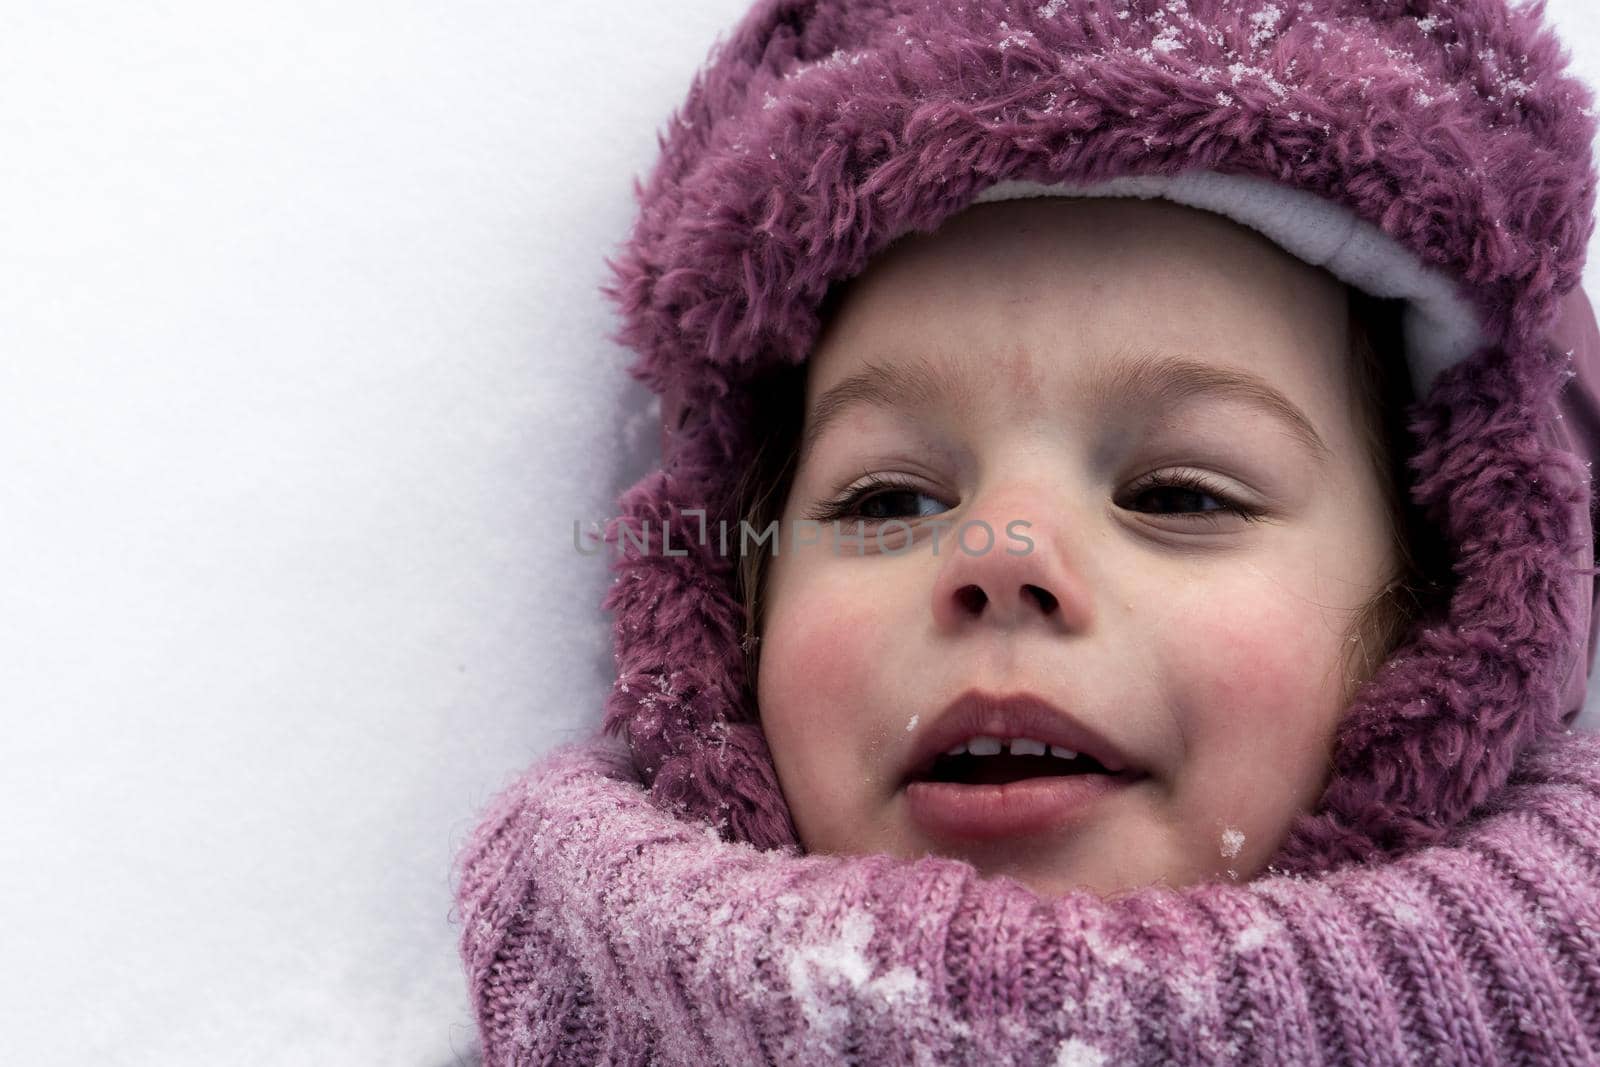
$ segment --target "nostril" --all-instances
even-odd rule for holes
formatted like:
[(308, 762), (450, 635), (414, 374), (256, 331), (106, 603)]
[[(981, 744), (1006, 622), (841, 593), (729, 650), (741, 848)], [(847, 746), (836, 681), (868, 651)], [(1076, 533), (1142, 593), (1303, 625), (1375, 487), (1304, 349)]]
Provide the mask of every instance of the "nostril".
[(988, 599), (982, 589), (975, 585), (967, 585), (958, 590), (956, 595), (963, 607), (972, 612), (980, 611)]
[(1044, 613), (1048, 614), (1054, 610), (1058, 602), (1054, 595), (1039, 587), (1032, 585), (1025, 585), (1024, 588), (1027, 592), (1035, 597)]

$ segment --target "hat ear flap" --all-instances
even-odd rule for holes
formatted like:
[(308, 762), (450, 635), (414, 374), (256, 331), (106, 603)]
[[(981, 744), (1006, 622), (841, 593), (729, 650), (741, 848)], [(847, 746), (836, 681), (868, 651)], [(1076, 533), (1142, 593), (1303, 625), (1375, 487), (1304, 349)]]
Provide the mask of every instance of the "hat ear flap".
[(1579, 540), (1575, 503), (1589, 499), (1582, 463), (1546, 435), (1566, 373), (1565, 356), (1537, 346), (1514, 354), (1494, 345), (1442, 373), (1412, 421), (1421, 445), (1409, 462), (1421, 472), (1415, 497), (1451, 544), (1458, 576), (1444, 619), (1424, 621), (1360, 692), (1337, 728), (1334, 753), (1335, 772), (1313, 811), (1299, 815), (1269, 866), (1285, 873), (1303, 873), (1436, 844), (1508, 781), (1520, 752), (1560, 728), (1556, 701), (1566, 683), (1572, 651), (1587, 640), (1592, 584), (1575, 580), (1574, 562), (1590, 540), (1587, 528)]
[[(1597, 557), (1593, 464), (1600, 456), (1600, 331), (1592, 305), (1581, 285), (1575, 285), (1561, 298), (1555, 323), (1550, 334), (1550, 344), (1560, 359), (1568, 362), (1568, 379), (1558, 396), (1560, 418), (1544, 426), (1546, 440), (1584, 460), (1586, 501), (1576, 516), (1583, 547), (1577, 564), (1592, 571)], [(1582, 587), (1581, 605), (1588, 618), (1580, 631), (1587, 639), (1573, 649), (1573, 662), (1561, 700), (1562, 726), (1570, 726), (1584, 711), (1600, 633), (1600, 584), (1592, 573), (1575, 577)], [(1600, 718), (1586, 720), (1589, 729), (1600, 728)]]
[(745, 842), (759, 849), (798, 849), (799, 841), (789, 808), (778, 781), (774, 762), (760, 727), (754, 723), (716, 723), (711, 731), (715, 738), (664, 760), (650, 784), (651, 795), (660, 806), (712, 824), (726, 839)]

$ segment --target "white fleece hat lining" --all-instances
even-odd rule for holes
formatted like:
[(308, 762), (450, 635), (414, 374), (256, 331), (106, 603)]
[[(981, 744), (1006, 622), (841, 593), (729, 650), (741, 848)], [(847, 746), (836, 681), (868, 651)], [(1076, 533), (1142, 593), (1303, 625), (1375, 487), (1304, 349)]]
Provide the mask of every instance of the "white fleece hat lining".
[(1030, 181), (1004, 181), (987, 188), (974, 202), (990, 202), (1039, 196), (1160, 198), (1222, 215), (1255, 229), (1301, 260), (1325, 269), (1342, 281), (1370, 295), (1404, 299), (1402, 325), (1409, 370), (1416, 395), (1424, 397), (1439, 373), (1470, 355), (1484, 342), (1478, 316), (1445, 274), (1427, 267), (1408, 249), (1351, 210), (1308, 191), (1251, 175), (1193, 171), (1173, 176), (1151, 175), (1125, 176), (1097, 183), (1042, 183)]

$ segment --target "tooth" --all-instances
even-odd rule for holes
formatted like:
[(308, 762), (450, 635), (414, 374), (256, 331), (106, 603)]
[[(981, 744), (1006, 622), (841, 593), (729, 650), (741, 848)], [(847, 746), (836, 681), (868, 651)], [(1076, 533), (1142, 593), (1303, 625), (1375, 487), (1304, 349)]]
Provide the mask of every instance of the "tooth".
[(958, 743), (946, 752), (945, 755), (950, 756), (955, 756), (963, 754), (967, 751), (967, 745), (964, 743)]
[(1012, 755), (1025, 755), (1040, 756), (1045, 754), (1046, 746), (1043, 742), (1029, 738), (1015, 738), (1010, 741), (1009, 750)]
[(1060, 746), (1052, 745), (1049, 748), (1051, 755), (1061, 758), (1068, 759), (1074, 759), (1078, 754), (1074, 751)]
[(1001, 749), (1001, 741), (997, 738), (989, 736), (979, 736), (971, 739), (967, 744), (968, 751), (974, 756), (990, 756), (998, 754)]

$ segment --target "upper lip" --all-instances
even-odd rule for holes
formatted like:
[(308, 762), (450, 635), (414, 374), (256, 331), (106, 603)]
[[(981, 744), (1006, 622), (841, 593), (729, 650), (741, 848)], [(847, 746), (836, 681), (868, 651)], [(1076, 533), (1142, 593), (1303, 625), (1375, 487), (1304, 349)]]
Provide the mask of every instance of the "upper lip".
[(941, 711), (916, 743), (905, 769), (905, 780), (928, 774), (938, 757), (956, 745), (981, 735), (1003, 739), (1028, 738), (1090, 756), (1112, 772), (1139, 770), (1115, 744), (1095, 730), (1039, 696), (1025, 692), (997, 695), (973, 689), (965, 691)]

